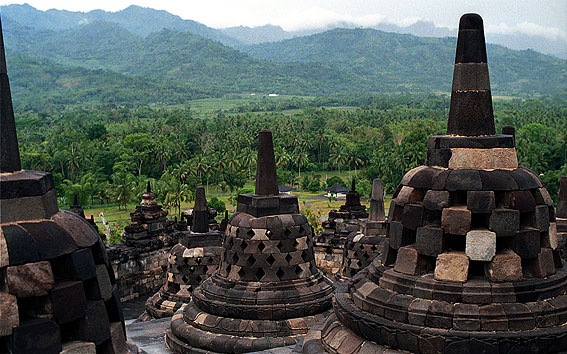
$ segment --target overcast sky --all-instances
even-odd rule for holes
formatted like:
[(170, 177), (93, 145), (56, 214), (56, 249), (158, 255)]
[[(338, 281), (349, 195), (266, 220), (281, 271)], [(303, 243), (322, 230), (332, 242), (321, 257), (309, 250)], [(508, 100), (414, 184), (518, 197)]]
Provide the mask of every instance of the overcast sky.
[(396, 0), (284, 0), (139, 0), (29, 0), (25, 1), (11, 0), (0, 0), (0, 5), (26, 2), (38, 9), (45, 10), (53, 8), (74, 11), (89, 11), (95, 9), (118, 11), (132, 4), (157, 9), (162, 9), (186, 19), (194, 20), (215, 28), (221, 28), (241, 25), (248, 26), (257, 26), (269, 23), (282, 26), (286, 30), (297, 30), (322, 27), (340, 21), (347, 21), (363, 26), (369, 26), (381, 22), (386, 22), (402, 25), (409, 25), (421, 19), (433, 21), (438, 27), (457, 28), (459, 15), (468, 12), (476, 12), (483, 16), (486, 31), (492, 33), (509, 33), (518, 32), (543, 35), (553, 37), (567, 38), (567, 0), (469, 0), (465, 1), (453, 0), (404, 1)]

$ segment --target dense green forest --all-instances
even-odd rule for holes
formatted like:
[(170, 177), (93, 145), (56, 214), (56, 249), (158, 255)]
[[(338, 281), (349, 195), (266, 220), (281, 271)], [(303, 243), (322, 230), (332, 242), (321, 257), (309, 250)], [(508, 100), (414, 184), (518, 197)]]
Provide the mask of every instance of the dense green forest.
[[(205, 117), (196, 117), (189, 105), (177, 108), (153, 108), (143, 104), (136, 107), (75, 107), (61, 111), (53, 110), (40, 113), (28, 112), (18, 114), (17, 121), (23, 164), (25, 168), (52, 171), (63, 203), (68, 204), (76, 193), (84, 204), (109, 203), (125, 204), (138, 199), (148, 180), (152, 180), (158, 196), (165, 205), (175, 207), (192, 198), (192, 192), (197, 185), (218, 185), (221, 189), (236, 192), (255, 177), (256, 141), (258, 131), (266, 127), (273, 130), (279, 181), (317, 192), (324, 187), (319, 170), (355, 171), (364, 194), (370, 193), (370, 180), (380, 176), (387, 192), (391, 193), (406, 171), (424, 162), (428, 137), (445, 131), (449, 100), (446, 96), (395, 95), (352, 98), (283, 99), (277, 104), (266, 102), (240, 106)], [(552, 195), (556, 196), (559, 176), (567, 174), (567, 105), (563, 99), (542, 99), (538, 100), (495, 101), (496, 126), (513, 125), (517, 128), (517, 146), (520, 163), (539, 174)], [(359, 106), (355, 109), (315, 107), (327, 103)]]

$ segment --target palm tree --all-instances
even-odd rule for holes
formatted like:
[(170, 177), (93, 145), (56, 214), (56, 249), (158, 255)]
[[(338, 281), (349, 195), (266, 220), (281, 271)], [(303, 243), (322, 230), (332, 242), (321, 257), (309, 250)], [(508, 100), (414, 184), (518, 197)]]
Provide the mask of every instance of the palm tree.
[(296, 148), (295, 152), (294, 150), (295, 162), (298, 165), (299, 179), (301, 179), (301, 168), (305, 166), (309, 163), (309, 157), (308, 152), (300, 148)]
[(347, 157), (343, 150), (344, 149), (336, 148), (331, 152), (330, 157), (330, 162), (338, 167), (339, 175), (340, 177), (341, 173), (341, 166), (343, 166), (347, 161)]

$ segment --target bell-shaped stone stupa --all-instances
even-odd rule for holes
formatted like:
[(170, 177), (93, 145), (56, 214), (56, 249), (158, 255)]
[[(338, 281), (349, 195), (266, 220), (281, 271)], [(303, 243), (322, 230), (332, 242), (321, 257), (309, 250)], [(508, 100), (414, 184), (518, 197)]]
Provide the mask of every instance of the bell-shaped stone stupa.
[(326, 316), (331, 305), (333, 290), (332, 282), (316, 268), (313, 256), (311, 228), (299, 210), (296, 196), (278, 192), (278, 187), (271, 132), (263, 129), (259, 134), (256, 187), (255, 194), (242, 194), (238, 196), (237, 212), (229, 221), (223, 239), (223, 250), (219, 269), (194, 290), (191, 302), (179, 310), (172, 318), (171, 327), (166, 336), (167, 345), (178, 353), (216, 353), (251, 352), (295, 344), (302, 339), (309, 328)]
[(567, 346), (567, 271), (557, 252), (557, 233), (552, 199), (538, 177), (529, 170), (518, 166), (513, 135), (495, 135), (482, 20), (478, 14), (465, 14), (460, 20), (451, 104), (447, 135), (430, 137), (426, 164), (409, 171), (403, 178), (393, 197), (388, 218), (390, 223), (384, 253), (336, 291), (333, 315), (310, 331), (304, 342), (303, 353), (382, 353), (389, 348), (417, 353), (551, 353), (566, 351)]

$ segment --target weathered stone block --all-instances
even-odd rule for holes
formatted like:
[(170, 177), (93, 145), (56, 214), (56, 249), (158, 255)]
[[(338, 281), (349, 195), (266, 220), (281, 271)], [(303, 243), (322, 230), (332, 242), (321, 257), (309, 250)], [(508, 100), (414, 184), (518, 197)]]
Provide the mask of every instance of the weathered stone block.
[(96, 270), (98, 286), (99, 286), (100, 292), (102, 299), (106, 301), (110, 299), (112, 295), (112, 286), (108, 272), (106, 266), (102, 265), (96, 265)]
[(398, 252), (395, 265), (394, 270), (398, 272), (410, 275), (415, 275), (423, 273), (432, 269), (432, 261), (425, 256), (419, 254), (416, 249), (412, 246), (407, 246), (399, 248)]
[(448, 208), (444, 208), (442, 211), (442, 227), (444, 231), (450, 234), (465, 235), (470, 230), (471, 226), (472, 214), (470, 210), (468, 210), (466, 206), (453, 206)]
[(18, 266), (11, 266), (6, 268), (6, 283), (9, 292), (19, 297), (42, 296), (47, 295), (49, 290), (53, 288), (54, 280), (50, 263), (46, 261), (40, 261), (42, 262), (30, 263)]
[(60, 354), (96, 354), (96, 345), (91, 342), (72, 341), (68, 342), (62, 344), (62, 350)]
[(89, 301), (87, 305), (85, 317), (76, 322), (76, 326), (74, 326), (75, 333), (75, 337), (80, 340), (93, 342), (98, 346), (110, 338), (110, 325), (104, 302), (102, 301)]
[(9, 265), (16, 265), (39, 261), (40, 259), (39, 252), (32, 238), (24, 229), (17, 225), (4, 225), (2, 228), (3, 237), (1, 236), (0, 244), (4, 246), (0, 250), (0, 265), (3, 267)]
[(437, 280), (459, 282), (466, 282), (468, 278), (469, 258), (462, 252), (448, 252), (446, 253), (442, 253), (438, 255), (435, 267), (434, 278)]
[(457, 330), (470, 331), (476, 331), (480, 330), (480, 317), (479, 306), (475, 304), (469, 304), (457, 303), (454, 308), (453, 328)]
[(512, 192), (507, 192), (503, 200), (503, 205), (508, 208), (513, 209), (519, 210), (521, 212), (530, 212), (534, 210), (536, 206), (536, 202), (531, 192), (529, 191), (510, 191)]
[(418, 251), (421, 254), (429, 256), (436, 256), (443, 251), (444, 247), (444, 233), (442, 228), (433, 226), (425, 226), (417, 228), (415, 247)]
[(506, 315), (503, 309), (501, 304), (491, 304), (487, 305), (480, 306), (481, 328), (484, 331), (504, 331), (508, 330), (508, 320)]
[(550, 248), (554, 250), (557, 249), (558, 245), (558, 241), (557, 226), (556, 222), (551, 222), (549, 226), (548, 232), (542, 234), (541, 239), (541, 247), (546, 247)]
[(470, 260), (479, 261), (491, 261), (496, 253), (496, 233), (492, 232), (488, 230), (472, 230), (467, 233), (466, 238), (466, 248), (465, 252)]
[(87, 301), (82, 282), (78, 281), (63, 281), (61, 282), (57, 282), (54, 287), (50, 292), (50, 296), (53, 308), (55, 318), (59, 325), (84, 317)]
[(428, 209), (433, 210), (441, 210), (450, 206), (451, 201), (450, 197), (450, 193), (448, 191), (434, 190), (428, 190), (425, 195), (423, 202), (423, 206)]
[(96, 268), (92, 252), (90, 249), (86, 248), (74, 252), (58, 259), (53, 262), (55, 272), (57, 276), (67, 279), (80, 280), (87, 280), (96, 277)]
[(519, 281), (523, 278), (522, 269), (521, 257), (512, 251), (507, 251), (504, 253), (500, 253), (496, 254), (490, 263), (485, 266), (485, 273), (490, 280), (494, 282), (510, 282)]
[(403, 211), (403, 206), (398, 205), (393, 199), (390, 204), (390, 206), (388, 214), (388, 220), (391, 221), (397, 220), (401, 220), (402, 215)]
[(404, 246), (414, 243), (415, 239), (413, 233), (408, 229), (403, 227), (403, 223), (396, 221), (392, 221), (389, 226), (390, 227), (389, 232), (390, 248), (397, 249)]
[(422, 205), (416, 204), (405, 204), (402, 215), (402, 223), (406, 229), (415, 230), (420, 226), (421, 226), (423, 222), (424, 208)]
[(19, 326), (19, 316), (17, 298), (10, 294), (4, 292), (0, 292), (0, 337), (7, 336), (12, 334), (12, 328)]
[(408, 323), (415, 325), (421, 326), (425, 325), (426, 318), (429, 308), (431, 304), (431, 300), (417, 298), (408, 306)]
[(548, 206), (550, 206), (554, 204), (553, 200), (550, 195), (548, 191), (544, 188), (539, 188), (535, 190), (534, 190), (533, 194), (537, 204), (544, 204)]
[(536, 277), (541, 278), (546, 277), (550, 275), (555, 274), (555, 264), (553, 256), (553, 252), (551, 248), (541, 248), (540, 252), (536, 258), (530, 259), (525, 260), (523, 266), (523, 270), (526, 277)]
[(467, 191), (467, 208), (474, 213), (491, 213), (495, 208), (495, 196), (493, 191)]
[(515, 239), (515, 244), (514, 251), (523, 259), (529, 258), (533, 258), (537, 257), (541, 249), (540, 238), (540, 233), (537, 229), (529, 228), (524, 228), (517, 233)]
[(538, 205), (535, 209), (535, 223), (534, 227), (538, 228), (540, 230), (539, 231), (543, 232), (548, 231), (550, 224), (550, 220), (549, 209), (547, 205)]
[(59, 327), (53, 320), (41, 319), (37, 319), (21, 323), (18, 327), (14, 328), (12, 336), (7, 340), (8, 352), (14, 354), (24, 353), (28, 354), (32, 353), (55, 354), (60, 352), (62, 348)]
[(496, 232), (497, 236), (511, 236), (515, 234), (520, 228), (520, 213), (518, 210), (504, 209), (495, 209), (491, 214), (489, 220), (489, 230)]
[(424, 192), (419, 189), (407, 186), (403, 186), (400, 190), (395, 200), (396, 204), (403, 206), (407, 204), (417, 203), (422, 201), (424, 197)]

